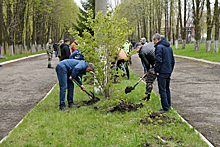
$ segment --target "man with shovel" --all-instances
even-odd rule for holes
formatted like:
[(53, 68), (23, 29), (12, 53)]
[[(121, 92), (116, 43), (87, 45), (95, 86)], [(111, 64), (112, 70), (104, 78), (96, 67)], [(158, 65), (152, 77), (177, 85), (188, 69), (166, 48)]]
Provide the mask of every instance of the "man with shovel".
[(80, 82), (79, 76), (84, 75), (87, 73), (85, 72), (90, 72), (95, 69), (93, 63), (86, 63), (85, 61), (81, 61), (73, 59), (67, 59), (58, 63), (58, 64), (56, 67), (57, 76), (59, 81), (60, 93), (60, 110), (62, 111), (69, 112), (65, 107), (65, 98), (66, 90), (68, 89), (67, 99), (69, 108), (75, 107), (79, 108), (81, 106), (79, 105), (74, 104), (73, 99), (74, 85), (72, 80), (74, 79), (81, 85), (81, 89), (84, 91), (86, 91), (84, 85), (83, 87), (81, 80)]
[(145, 78), (146, 84), (146, 90), (145, 94), (148, 95), (144, 98), (139, 100), (142, 101), (147, 100), (147, 102), (150, 98), (151, 92), (153, 88), (153, 82), (155, 81), (156, 77), (156, 75), (154, 71), (155, 61), (155, 52), (154, 43), (152, 42), (150, 42), (144, 45), (138, 44), (140, 43), (136, 44), (136, 48), (139, 54), (139, 56), (141, 59), (141, 60), (144, 64), (147, 70), (146, 73), (147, 71), (147, 77)]

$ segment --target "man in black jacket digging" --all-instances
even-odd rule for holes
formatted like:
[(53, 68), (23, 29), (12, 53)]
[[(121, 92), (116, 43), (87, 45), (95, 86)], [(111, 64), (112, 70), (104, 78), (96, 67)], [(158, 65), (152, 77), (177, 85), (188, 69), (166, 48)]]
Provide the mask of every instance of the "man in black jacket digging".
[(65, 39), (63, 44), (60, 46), (61, 50), (61, 61), (67, 59), (69, 59), (70, 53), (70, 47), (69, 49), (70, 40), (69, 39)]
[(139, 54), (139, 56), (145, 65), (146, 68), (148, 73), (146, 79), (145, 77), (146, 85), (146, 90), (145, 94), (148, 95), (144, 98), (139, 100), (141, 101), (146, 100), (148, 101), (150, 98), (151, 92), (153, 88), (153, 82), (155, 81), (156, 77), (155, 70), (154, 72), (155, 60), (155, 51), (154, 44), (155, 43), (151, 42), (149, 43), (148, 43), (142, 46), (141, 44), (136, 44), (136, 48)]

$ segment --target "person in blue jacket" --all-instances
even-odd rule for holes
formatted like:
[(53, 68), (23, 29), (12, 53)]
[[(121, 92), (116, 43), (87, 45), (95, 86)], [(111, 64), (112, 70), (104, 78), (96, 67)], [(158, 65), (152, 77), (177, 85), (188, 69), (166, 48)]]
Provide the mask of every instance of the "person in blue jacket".
[(167, 41), (165, 37), (161, 38), (161, 35), (157, 33), (154, 36), (153, 34), (153, 39), (155, 46), (155, 65), (154, 69), (156, 73), (157, 77), (158, 84), (160, 97), (161, 99), (162, 109), (158, 112), (163, 113), (167, 112), (170, 109), (171, 105), (171, 101), (170, 90), (169, 85), (170, 87), (170, 81), (171, 73), (173, 72), (175, 61), (172, 48), (170, 47), (170, 43)]
[(82, 52), (81, 51), (77, 49), (77, 50), (74, 51), (69, 57), (69, 59), (74, 59), (83, 61), (84, 59), (85, 61), (83, 54), (82, 56)]
[(73, 99), (74, 85), (72, 80), (74, 79), (80, 84), (83, 91), (85, 91), (85, 87), (83, 86), (81, 81), (79, 78), (79, 76), (87, 74), (85, 73), (94, 70), (94, 66), (93, 63), (86, 63), (85, 61), (81, 61), (73, 59), (67, 59), (58, 63), (58, 64), (56, 67), (57, 76), (59, 81), (60, 93), (60, 110), (67, 112), (69, 111), (64, 107), (66, 107), (65, 102), (65, 98), (66, 90), (68, 89), (67, 99), (69, 108), (75, 107), (79, 108), (81, 106), (79, 105), (74, 104)]

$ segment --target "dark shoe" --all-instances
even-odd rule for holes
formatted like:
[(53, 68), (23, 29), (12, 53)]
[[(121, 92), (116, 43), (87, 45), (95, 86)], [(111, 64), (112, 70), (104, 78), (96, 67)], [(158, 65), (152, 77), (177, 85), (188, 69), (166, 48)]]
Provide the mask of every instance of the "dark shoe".
[(127, 80), (130, 80), (130, 78), (127, 78)]
[(48, 68), (52, 68), (52, 69), (54, 68), (50, 65), (48, 65)]
[(145, 101), (145, 100), (149, 101), (148, 96), (142, 99), (139, 99), (139, 101)]
[(70, 108), (76, 107), (79, 108), (82, 106), (79, 105), (74, 104), (67, 106)]
[(65, 108), (65, 107), (63, 108), (58, 109), (61, 111), (68, 112), (70, 111)]
[(1, 68), (3, 66), (1, 65), (0, 65)]
[(168, 112), (168, 111), (161, 109), (157, 112), (160, 113), (164, 113)]

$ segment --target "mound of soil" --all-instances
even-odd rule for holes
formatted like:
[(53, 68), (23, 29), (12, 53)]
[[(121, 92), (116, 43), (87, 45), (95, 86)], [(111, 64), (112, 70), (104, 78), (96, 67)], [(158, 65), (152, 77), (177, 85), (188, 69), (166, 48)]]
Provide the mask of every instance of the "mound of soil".
[(88, 101), (83, 101), (83, 105), (86, 106), (92, 105), (98, 102), (99, 100), (100, 102), (100, 98), (96, 97)]
[(149, 114), (149, 117), (144, 119), (141, 119), (140, 122), (144, 124), (155, 124), (153, 123), (158, 122), (158, 124), (163, 125), (164, 123), (164, 121), (172, 122), (175, 121), (175, 118), (170, 118), (167, 116), (166, 116), (163, 114), (157, 112), (153, 112), (150, 116)]
[(113, 112), (117, 111), (122, 112), (126, 112), (127, 111), (128, 112), (133, 111), (137, 111), (138, 108), (142, 108), (143, 107), (142, 103), (140, 104), (136, 104), (129, 102), (127, 103), (123, 102), (119, 102), (119, 104), (115, 106), (111, 107), (107, 109), (107, 112)]

